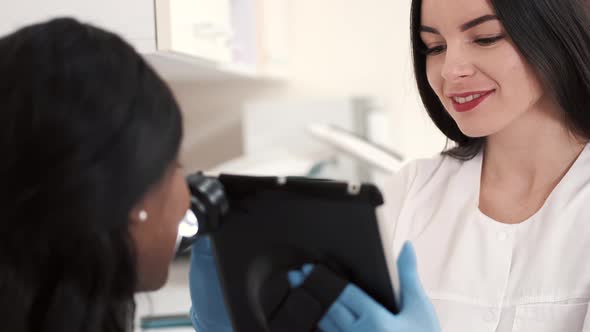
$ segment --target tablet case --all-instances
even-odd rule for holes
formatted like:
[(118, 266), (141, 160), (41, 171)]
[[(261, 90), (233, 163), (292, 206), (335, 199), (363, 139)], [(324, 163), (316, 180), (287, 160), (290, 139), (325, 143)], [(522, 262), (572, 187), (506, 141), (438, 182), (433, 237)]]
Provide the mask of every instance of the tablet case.
[(271, 331), (269, 322), (290, 289), (286, 279), (287, 271), (300, 268), (304, 263), (312, 263), (328, 267), (344, 278), (356, 284), (392, 312), (397, 313), (393, 289), (391, 285), (377, 223), (376, 208), (384, 202), (377, 187), (369, 184), (357, 185), (341, 182), (304, 178), (253, 177), (230, 175), (221, 175), (218, 179), (222, 185), (229, 209), (209, 231), (223, 290), (235, 332)]

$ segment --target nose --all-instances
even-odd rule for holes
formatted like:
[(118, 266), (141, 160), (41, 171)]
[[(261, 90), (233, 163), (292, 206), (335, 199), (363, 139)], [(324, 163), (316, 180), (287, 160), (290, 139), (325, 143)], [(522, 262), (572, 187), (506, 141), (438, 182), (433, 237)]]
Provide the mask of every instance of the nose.
[(447, 46), (444, 63), (442, 68), (442, 72), (441, 74), (444, 79), (451, 82), (456, 81), (472, 76), (475, 72), (473, 64), (469, 56), (466, 51), (461, 46), (457, 46), (452, 48)]

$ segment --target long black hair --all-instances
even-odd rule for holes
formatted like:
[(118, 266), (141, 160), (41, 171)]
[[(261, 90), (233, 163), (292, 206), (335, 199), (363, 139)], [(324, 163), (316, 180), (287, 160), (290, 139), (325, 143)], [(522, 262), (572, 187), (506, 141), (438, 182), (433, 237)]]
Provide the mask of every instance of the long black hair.
[[(564, 113), (565, 118), (571, 131), (585, 138), (590, 138), (590, 18), (587, 1), (583, 0), (490, 0), (500, 21), (522, 55), (533, 68), (544, 85), (553, 96)], [(418, 89), (423, 103), (430, 117), (447, 138), (455, 143), (455, 147), (443, 153), (459, 159), (471, 159), (482, 149), (485, 139), (465, 136), (447, 112), (428, 82), (426, 74), (426, 57), (423, 52), (425, 46), (420, 37), (421, 12), (422, 0), (413, 0), (411, 7), (411, 35), (414, 70)]]
[(14, 332), (27, 331), (127, 331), (132, 326), (134, 306), (133, 297), (137, 281), (135, 251), (128, 229), (129, 212), (161, 177), (177, 156), (182, 134), (180, 111), (168, 87), (135, 51), (118, 36), (86, 24), (64, 18), (26, 27), (0, 39), (0, 306), (2, 330)]

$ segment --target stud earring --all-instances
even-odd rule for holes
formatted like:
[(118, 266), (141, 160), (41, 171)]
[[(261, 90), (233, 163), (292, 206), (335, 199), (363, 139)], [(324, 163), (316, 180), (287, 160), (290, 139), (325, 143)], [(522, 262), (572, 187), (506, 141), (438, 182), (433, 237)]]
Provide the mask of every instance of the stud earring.
[(141, 210), (139, 213), (139, 219), (142, 223), (143, 222), (147, 221), (148, 217), (148, 213), (144, 210)]

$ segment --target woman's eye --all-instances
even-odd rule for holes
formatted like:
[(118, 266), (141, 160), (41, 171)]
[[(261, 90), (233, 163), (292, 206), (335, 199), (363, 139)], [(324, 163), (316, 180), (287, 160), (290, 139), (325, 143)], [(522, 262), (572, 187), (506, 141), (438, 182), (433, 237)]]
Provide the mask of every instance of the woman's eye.
[(422, 52), (427, 56), (430, 56), (437, 55), (445, 51), (446, 50), (446, 46), (442, 45), (438, 45), (438, 46), (429, 47), (425, 48), (426, 49)]
[(489, 46), (494, 44), (498, 41), (504, 38), (504, 35), (501, 35), (492, 37), (484, 38), (479, 38), (474, 40), (474, 42), (481, 46)]

